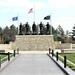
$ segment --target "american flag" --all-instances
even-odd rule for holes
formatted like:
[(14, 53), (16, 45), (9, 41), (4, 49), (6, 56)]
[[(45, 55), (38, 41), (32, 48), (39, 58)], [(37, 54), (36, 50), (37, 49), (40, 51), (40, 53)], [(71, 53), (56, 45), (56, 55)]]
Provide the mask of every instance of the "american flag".
[(29, 14), (33, 12), (33, 8), (31, 8), (28, 13)]

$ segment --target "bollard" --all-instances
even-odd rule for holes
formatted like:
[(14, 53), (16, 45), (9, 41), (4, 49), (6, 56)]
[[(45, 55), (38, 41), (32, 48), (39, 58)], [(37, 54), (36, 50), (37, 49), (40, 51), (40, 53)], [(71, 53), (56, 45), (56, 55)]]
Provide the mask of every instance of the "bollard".
[(64, 56), (64, 68), (66, 68), (66, 56)]
[(19, 49), (17, 49), (17, 54), (19, 54)]
[(10, 61), (10, 52), (8, 52), (8, 61)]
[(54, 55), (54, 50), (52, 50), (52, 58)]
[(50, 50), (51, 50), (49, 47), (49, 53), (50, 55)]
[(58, 52), (56, 52), (56, 59), (58, 62)]
[(0, 69), (1, 67), (1, 55), (0, 57)]
[(14, 51), (14, 58), (15, 56), (15, 49)]

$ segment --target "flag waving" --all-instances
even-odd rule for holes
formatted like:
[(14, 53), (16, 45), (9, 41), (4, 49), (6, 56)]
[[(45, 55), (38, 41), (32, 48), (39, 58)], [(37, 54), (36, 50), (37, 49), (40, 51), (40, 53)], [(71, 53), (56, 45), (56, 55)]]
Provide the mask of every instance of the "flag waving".
[(50, 20), (50, 15), (46, 15), (48, 16), (44, 17), (44, 20)]
[(28, 13), (28, 14), (33, 13), (33, 8), (31, 8)]
[(17, 21), (18, 19), (18, 15), (17, 17), (13, 17), (12, 20), (13, 21)]

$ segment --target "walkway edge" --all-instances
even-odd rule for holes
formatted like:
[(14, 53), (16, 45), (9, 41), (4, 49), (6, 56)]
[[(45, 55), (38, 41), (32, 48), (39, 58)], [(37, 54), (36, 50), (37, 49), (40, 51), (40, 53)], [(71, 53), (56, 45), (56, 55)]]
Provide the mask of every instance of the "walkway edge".
[(10, 64), (17, 58), (21, 55), (20, 54), (15, 57), (12, 57), (13, 59), (7, 62), (7, 64), (3, 67), (0, 68), (0, 72), (3, 70)]
[(58, 65), (56, 66), (60, 66), (59, 67), (66, 75), (70, 75), (61, 65), (56, 62), (56, 60), (54, 60), (48, 53), (47, 55)]

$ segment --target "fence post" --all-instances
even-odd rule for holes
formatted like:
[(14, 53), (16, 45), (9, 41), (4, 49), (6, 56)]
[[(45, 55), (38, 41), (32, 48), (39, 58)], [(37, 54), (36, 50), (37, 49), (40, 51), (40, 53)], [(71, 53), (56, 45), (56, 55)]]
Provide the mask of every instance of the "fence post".
[(15, 56), (15, 49), (14, 51), (14, 58)]
[(10, 52), (8, 52), (8, 61), (10, 61)]
[(0, 57), (0, 69), (1, 67), (1, 55)]
[(56, 59), (58, 62), (58, 52), (56, 52)]
[(49, 47), (49, 53), (50, 55), (50, 50), (51, 50)]
[(54, 55), (54, 50), (52, 50), (52, 58)]
[(64, 56), (64, 68), (66, 68), (66, 56)]

